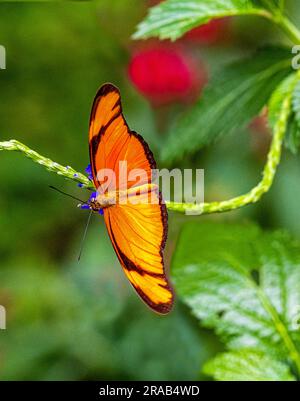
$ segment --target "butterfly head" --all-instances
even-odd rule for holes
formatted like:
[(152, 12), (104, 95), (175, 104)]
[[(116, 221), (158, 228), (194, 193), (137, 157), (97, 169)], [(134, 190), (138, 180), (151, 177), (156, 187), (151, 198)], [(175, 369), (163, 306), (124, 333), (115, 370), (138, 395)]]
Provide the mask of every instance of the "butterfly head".
[(97, 201), (97, 192), (92, 192), (88, 201), (84, 204), (79, 205), (81, 209), (85, 210), (85, 209), (89, 210), (93, 210), (93, 211), (103, 215), (103, 208), (101, 204)]

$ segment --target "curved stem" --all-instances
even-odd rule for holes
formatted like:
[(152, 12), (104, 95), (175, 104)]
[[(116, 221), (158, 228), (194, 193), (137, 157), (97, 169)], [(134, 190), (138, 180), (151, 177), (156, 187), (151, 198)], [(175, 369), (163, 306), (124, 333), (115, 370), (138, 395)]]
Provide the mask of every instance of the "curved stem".
[[(252, 203), (256, 203), (270, 188), (273, 182), (281, 157), (283, 141), (286, 131), (291, 109), (291, 101), (292, 93), (284, 99), (282, 105), (280, 115), (274, 128), (274, 133), (270, 149), (267, 157), (267, 161), (263, 170), (261, 181), (246, 194), (225, 201), (195, 204), (189, 203), (180, 203), (165, 201), (169, 210), (194, 215), (223, 212), (237, 209)], [(33, 161), (43, 166), (49, 171), (57, 174), (81, 184), (83, 188), (94, 190), (94, 184), (83, 174), (78, 172), (69, 166), (63, 166), (41, 155), (15, 139), (8, 141), (0, 142), (0, 150), (15, 151), (20, 152)], [(297, 74), (300, 79), (300, 72)]]
[(205, 214), (230, 211), (247, 205), (252, 203), (256, 203), (270, 188), (273, 182), (279, 162), (280, 162), (283, 142), (291, 109), (291, 95), (284, 100), (282, 105), (280, 117), (277, 122), (274, 129), (274, 133), (270, 149), (268, 154), (267, 161), (263, 170), (262, 179), (257, 185), (246, 194), (224, 201), (199, 204), (184, 203), (166, 202), (169, 209), (172, 210), (188, 214)]
[(55, 162), (50, 159), (43, 156), (28, 147), (22, 143), (16, 140), (12, 140), (8, 141), (0, 142), (0, 150), (15, 151), (20, 152), (33, 161), (45, 167), (48, 171), (53, 172), (66, 178), (74, 181), (81, 184), (85, 188), (90, 189), (94, 189), (93, 183), (83, 174), (76, 171), (70, 166), (63, 166)]
[(269, 11), (269, 15), (264, 15), (283, 30), (292, 42), (296, 44), (300, 44), (300, 31), (291, 21), (285, 14), (284, 11), (285, 4), (284, 0), (281, 0), (277, 6), (268, 0), (263, 0), (263, 2)]
[(292, 23), (290, 19), (285, 16), (281, 15), (280, 16), (279, 18), (274, 17), (272, 20), (285, 32), (290, 39), (292, 41), (296, 44), (300, 44), (300, 32), (298, 28)]
[(300, 32), (298, 29), (290, 20), (285, 14), (284, 10), (285, 6), (285, 0), (279, 0), (277, 6), (270, 0), (262, 0), (262, 3), (265, 8), (264, 11), (266, 12), (259, 14), (264, 17), (270, 20), (284, 31), (291, 41), (296, 44), (300, 43)]
[[(271, 186), (276, 172), (277, 167), (280, 161), (283, 140), (286, 129), (291, 107), (291, 95), (285, 99), (282, 105), (281, 113), (274, 130), (274, 134), (266, 164), (263, 171), (263, 176), (259, 184), (247, 193), (243, 195), (224, 201), (198, 204), (184, 203), (166, 202), (168, 209), (178, 212), (189, 214), (204, 214), (222, 212), (233, 210), (256, 202), (261, 198), (263, 194), (267, 192)], [(45, 167), (48, 171), (53, 172), (66, 178), (82, 184), (84, 188), (93, 190), (95, 185), (84, 175), (78, 172), (69, 166), (63, 166), (43, 156), (16, 140), (9, 140), (11, 141), (0, 142), (0, 150), (15, 151), (20, 152), (33, 161)]]

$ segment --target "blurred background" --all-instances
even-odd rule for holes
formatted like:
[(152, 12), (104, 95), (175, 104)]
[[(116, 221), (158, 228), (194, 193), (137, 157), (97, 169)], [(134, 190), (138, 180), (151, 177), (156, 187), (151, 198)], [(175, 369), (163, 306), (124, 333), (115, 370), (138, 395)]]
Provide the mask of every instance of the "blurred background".
[[(156, 380), (195, 380), (204, 378), (200, 372), (202, 364), (223, 348), (212, 332), (202, 329), (177, 298), (173, 313), (165, 317), (154, 315), (138, 298), (126, 280), (112, 248), (101, 217), (93, 217), (80, 263), (77, 258), (87, 214), (77, 208), (75, 202), (52, 191), (47, 186), (52, 185), (84, 198), (89, 195), (74, 184), (52, 174), (17, 153), (0, 151), (0, 303), (7, 309), (7, 330), (0, 330), (0, 378), (8, 380), (84, 380), (89, 379)], [(136, 24), (142, 20), (148, 7), (158, 2), (142, 0), (102, 0), (93, 2), (29, 3), (0, 3), (0, 44), (6, 47), (8, 68), (0, 71), (0, 140), (18, 139), (45, 156), (83, 172), (88, 163), (87, 131), (91, 104), (98, 87), (109, 80), (121, 89), (125, 115), (130, 126), (144, 136), (152, 149), (161, 169), (160, 153), (168, 143), (167, 131), (171, 123), (198, 98), (213, 72), (232, 60), (260, 45), (281, 39), (280, 34), (265, 22), (255, 18), (223, 19), (192, 31), (176, 43), (150, 41), (138, 42), (131, 40)], [(271, 137), (263, 115), (257, 117), (250, 126), (171, 166), (205, 168), (205, 201), (226, 199), (249, 190), (259, 180)], [(259, 204), (222, 215), (197, 218), (200, 224), (204, 219), (235, 220), (253, 220), (268, 228), (285, 228), (300, 238), (298, 211), (300, 200), (300, 162), (286, 150), (274, 186)], [(182, 224), (190, 217), (170, 213), (166, 260), (169, 265)], [(300, 15), (300, 3), (290, 0), (290, 12), (295, 18)]]

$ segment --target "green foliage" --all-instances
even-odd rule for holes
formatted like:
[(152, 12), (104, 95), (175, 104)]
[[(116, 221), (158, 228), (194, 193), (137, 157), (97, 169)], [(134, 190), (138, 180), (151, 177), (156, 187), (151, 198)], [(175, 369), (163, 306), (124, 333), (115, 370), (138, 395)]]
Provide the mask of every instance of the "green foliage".
[[(292, 377), (282, 368), (282, 364), (300, 369), (300, 333), (295, 323), (298, 317), (297, 313), (300, 303), (300, 245), (283, 232), (265, 233), (253, 225), (205, 224), (190, 223), (184, 227), (173, 259), (172, 275), (179, 295), (205, 327), (213, 328), (230, 350), (238, 352), (235, 357), (231, 354), (208, 365), (208, 371), (217, 378), (224, 378), (224, 367), (227, 363), (227, 379), (238, 380), (241, 376), (237, 369), (237, 365), (246, 364), (248, 358), (257, 358), (250, 355), (248, 351), (260, 352), (262, 361), (272, 360), (272, 370), (266, 370), (262, 363), (260, 374), (256, 370), (256, 374), (265, 375), (265, 379), (271, 379), (280, 374), (282, 378)], [(230, 360), (235, 362), (229, 371)], [(248, 378), (251, 371), (249, 366)]]
[(289, 149), (294, 155), (298, 152), (300, 145), (300, 129), (295, 117), (294, 113), (292, 113), (290, 117), (287, 129), (285, 136), (285, 140), (284, 143), (287, 149)]
[(293, 110), (295, 114), (295, 118), (299, 128), (300, 130), (300, 80), (296, 85), (294, 90), (293, 97)]
[(283, 100), (287, 97), (291, 95), (295, 87), (297, 81), (297, 77), (296, 73), (292, 73), (286, 78), (282, 81), (274, 91), (270, 99), (268, 106), (268, 116), (271, 128), (273, 129), (280, 115), (281, 108)]
[[(85, 200), (90, 194), (17, 154), (1, 151), (0, 164), (0, 253), (1, 257), (0, 278), (0, 304), (5, 306), (7, 311), (7, 330), (0, 330), (0, 375), (2, 380), (82, 380), (158, 378), (158, 371), (165, 380), (197, 380), (199, 376), (199, 363), (214, 354), (207, 344), (214, 348), (219, 341), (208, 339), (196, 328), (194, 320), (184, 317), (185, 311), (176, 308), (173, 314), (162, 319), (146, 308), (131, 288), (114, 253), (102, 219), (95, 216), (88, 233), (80, 263), (77, 258), (87, 215), (76, 207), (77, 202), (50, 191), (48, 185), (52, 184)], [(137, 19), (141, 18), (143, 4), (138, 0), (101, 1), (101, 2), (64, 3), (57, 6), (42, 4), (1, 4), (0, 28), (1, 42), (7, 48), (8, 68), (0, 72), (0, 140), (16, 137), (42, 153), (62, 163), (71, 164), (82, 172), (88, 163), (88, 147), (87, 132), (91, 102), (99, 85), (109, 80), (120, 86), (124, 100), (124, 108), (130, 126), (140, 131), (153, 149), (158, 144), (151, 107), (132, 90), (124, 73), (128, 62), (127, 43)]]
[(119, 347), (121, 366), (126, 370), (129, 377), (134, 377), (138, 380), (189, 380), (199, 370), (199, 364), (202, 365), (212, 354), (212, 348), (216, 346), (213, 341), (206, 336), (196, 326), (191, 325), (186, 312), (182, 313), (177, 308), (166, 319), (159, 316), (148, 313), (142, 307), (137, 310), (127, 313), (130, 318), (130, 323), (128, 322), (126, 331), (122, 336)]
[(271, 128), (273, 129), (279, 117), (282, 103), (287, 96), (291, 96), (293, 103), (293, 109), (289, 118), (288, 125), (285, 137), (285, 146), (294, 154), (296, 154), (300, 145), (300, 131), (297, 119), (297, 90), (295, 89), (295, 85), (297, 89), (298, 78), (296, 73), (292, 73), (294, 74), (289, 75), (286, 79), (282, 81), (273, 93), (270, 99), (268, 107), (268, 115)]
[(227, 135), (237, 129), (241, 130), (260, 112), (281, 80), (291, 71), (290, 60), (290, 51), (286, 49), (266, 48), (258, 51), (250, 57), (238, 61), (217, 72), (195, 106), (182, 116), (170, 131), (168, 138), (168, 144), (162, 152), (162, 160), (169, 162), (178, 159), (187, 153), (192, 154), (221, 135)]
[(150, 9), (148, 16), (138, 27), (136, 32), (133, 37), (136, 39), (144, 39), (155, 36), (161, 39), (168, 39), (175, 40), (194, 27), (207, 23), (212, 19), (226, 16), (243, 15), (260, 15), (264, 13), (264, 9), (256, 5), (257, 1), (245, 0), (167, 0)]
[[(291, 343), (282, 344), (282, 325), (274, 324), (261, 305), (255, 284), (257, 273), (252, 268), (250, 280), (234, 271), (233, 265), (222, 267), (224, 262), (220, 256), (207, 271), (205, 267), (222, 245), (227, 259), (231, 256), (230, 245), (236, 244), (231, 257), (237, 256), (241, 263), (249, 261), (248, 248), (263, 247), (264, 238), (280, 250), (276, 264), (272, 255), (265, 254), (262, 268), (255, 257), (252, 265), (260, 272), (278, 268), (282, 259), (282, 274), (268, 274), (267, 295), (284, 325), (293, 344), (299, 349), (299, 336), (286, 322), (288, 314), (293, 321), (292, 306), (299, 303), (298, 255), (286, 255), (289, 240), (270, 236), (270, 242), (257, 229), (239, 230), (229, 236), (230, 226), (221, 233), (208, 225), (196, 229), (183, 250), (181, 246), (175, 253), (182, 258), (175, 277), (179, 295), (174, 312), (164, 318), (151, 314), (131, 290), (123, 275), (100, 218), (96, 219), (89, 231), (80, 265), (76, 260), (86, 216), (73, 202), (49, 191), (48, 184), (53, 184), (86, 200), (89, 194), (50, 174), (19, 155), (1, 152), (0, 241), (0, 303), (7, 308), (7, 328), (0, 336), (1, 378), (8, 380), (60, 380), (139, 379), (198, 380), (200, 366), (222, 348), (214, 335), (197, 327), (195, 318), (188, 315), (180, 303), (180, 297), (195, 304), (196, 316), (201, 316), (196, 299), (204, 313), (205, 326), (214, 328), (230, 350), (206, 364), (204, 372), (219, 379), (261, 379), (288, 380), (293, 378), (287, 360), (294, 369), (295, 363), (290, 356)], [(155, 134), (161, 118), (166, 120), (163, 108), (158, 114), (131, 89), (125, 73), (130, 55), (129, 36), (140, 19), (146, 3), (139, 0), (102, 0), (74, 5), (68, 1), (56, 7), (44, 4), (1, 4), (1, 43), (7, 48), (8, 68), (0, 73), (0, 103), (1, 140), (16, 137), (38, 151), (64, 164), (69, 163), (82, 171), (88, 162), (87, 133), (91, 101), (98, 86), (105, 81), (112, 81), (120, 87), (129, 124), (143, 135), (153, 149), (166, 139)], [(272, 90), (288, 72), (289, 55), (279, 51), (278, 56), (266, 55), (266, 61), (244, 60), (230, 75), (225, 68), (216, 78), (224, 85), (207, 106), (208, 118), (218, 119), (210, 126), (221, 134), (241, 126), (235, 123), (236, 114), (244, 126), (252, 118), (256, 105), (252, 103), (248, 114), (250, 98), (256, 98), (260, 110)], [(248, 183), (254, 183), (260, 170), (260, 148), (253, 147), (253, 138), (243, 130), (242, 135), (219, 143), (201, 153), (208, 166), (209, 187), (206, 192), (209, 199), (224, 198), (248, 189)], [(300, 195), (298, 190), (299, 162), (294, 158), (279, 172), (278, 191), (267, 196), (267, 201), (229, 216), (249, 216), (260, 219), (264, 224), (285, 225), (290, 229), (299, 230), (297, 223)], [(182, 132), (170, 136), (169, 161), (198, 149), (202, 144), (199, 135), (206, 134), (205, 144), (217, 136), (206, 131), (207, 120), (203, 120), (204, 131), (198, 130), (196, 115)], [(201, 2), (207, 14), (200, 16), (198, 7), (190, 20), (179, 19), (179, 27), (172, 24), (162, 27), (163, 33), (173, 38), (194, 26), (224, 14), (219, 8), (214, 15), (211, 7), (247, 2), (206, 0)], [(221, 65), (241, 49), (214, 49), (214, 65)], [(169, 249), (175, 249), (171, 232), (179, 229), (182, 219), (170, 215)], [(199, 280), (186, 270), (186, 263), (204, 268)], [(196, 288), (191, 296), (182, 295), (182, 286)], [(176, 5), (175, 16), (180, 8), (193, 3), (182, 0)], [(189, 157), (186, 162), (198, 167), (200, 159)], [(217, 292), (204, 301), (211, 288), (217, 288)], [(158, 7), (166, 7), (174, 1), (162, 2)], [(202, 279), (203, 274), (210, 272), (215, 276)], [(202, 250), (198, 234), (205, 239)], [(220, 107), (225, 94), (227, 107)], [(240, 100), (246, 117), (241, 118)], [(248, 30), (241, 19), (241, 31)], [(201, 57), (206, 58), (206, 50), (201, 51)], [(233, 15), (244, 14), (238, 9)], [(249, 105), (244, 99), (249, 93)], [(280, 335), (274, 326), (281, 328)]]
[(288, 149), (290, 149), (293, 154), (295, 154), (298, 152), (300, 145), (300, 82), (299, 80), (293, 88), (292, 103), (293, 108), (289, 123), (288, 130), (287, 130), (285, 143)]
[(241, 351), (234, 351), (221, 354), (214, 359), (208, 362), (204, 367), (204, 372), (208, 375), (214, 376), (217, 380), (228, 381), (292, 381), (296, 379), (290, 373), (288, 366), (265, 355), (265, 354), (250, 350), (245, 350)]
[(1, 331), (0, 346), (5, 352), (5, 358), (1, 360), (0, 373), (2, 380), (50, 380), (103, 379), (194, 380), (199, 379), (199, 361), (203, 361), (213, 355), (213, 341), (207, 339), (194, 325), (192, 320), (185, 316), (179, 308), (163, 319), (146, 308), (134, 294), (120, 267), (100, 218), (97, 218), (90, 229), (81, 262), (77, 264), (76, 257), (81, 235), (80, 231), (72, 249), (66, 260), (73, 261), (58, 267), (45, 261), (41, 266), (32, 261), (25, 263), (21, 255), (8, 267), (0, 269), (0, 304), (5, 304), (7, 308), (7, 331)]

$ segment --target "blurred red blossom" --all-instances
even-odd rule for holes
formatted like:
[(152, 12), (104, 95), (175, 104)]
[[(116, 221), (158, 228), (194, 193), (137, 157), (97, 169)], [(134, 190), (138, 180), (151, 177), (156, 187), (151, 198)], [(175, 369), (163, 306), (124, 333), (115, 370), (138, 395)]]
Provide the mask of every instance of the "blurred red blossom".
[(272, 135), (268, 120), (268, 110), (266, 106), (262, 111), (261, 114), (254, 118), (249, 125), (249, 127), (251, 134), (251, 145), (254, 152), (259, 159), (264, 159), (267, 152), (269, 148)]
[(230, 34), (230, 28), (231, 18), (227, 17), (212, 20), (208, 23), (204, 25), (195, 28), (185, 34), (184, 38), (192, 41), (200, 43), (205, 45), (209, 45), (225, 41), (229, 38)]
[(249, 125), (249, 128), (253, 131), (263, 134), (265, 134), (269, 135), (270, 133), (270, 129), (268, 119), (268, 109), (269, 108), (265, 107), (264, 108), (260, 114), (254, 118), (253, 119)]
[(131, 59), (128, 68), (128, 73), (131, 80), (140, 93), (142, 93), (152, 104), (157, 106), (174, 102), (179, 101), (187, 102), (193, 100), (207, 81), (207, 74), (203, 63), (197, 60), (181, 48), (171, 44), (160, 43), (156, 43), (144, 48), (137, 50)]

